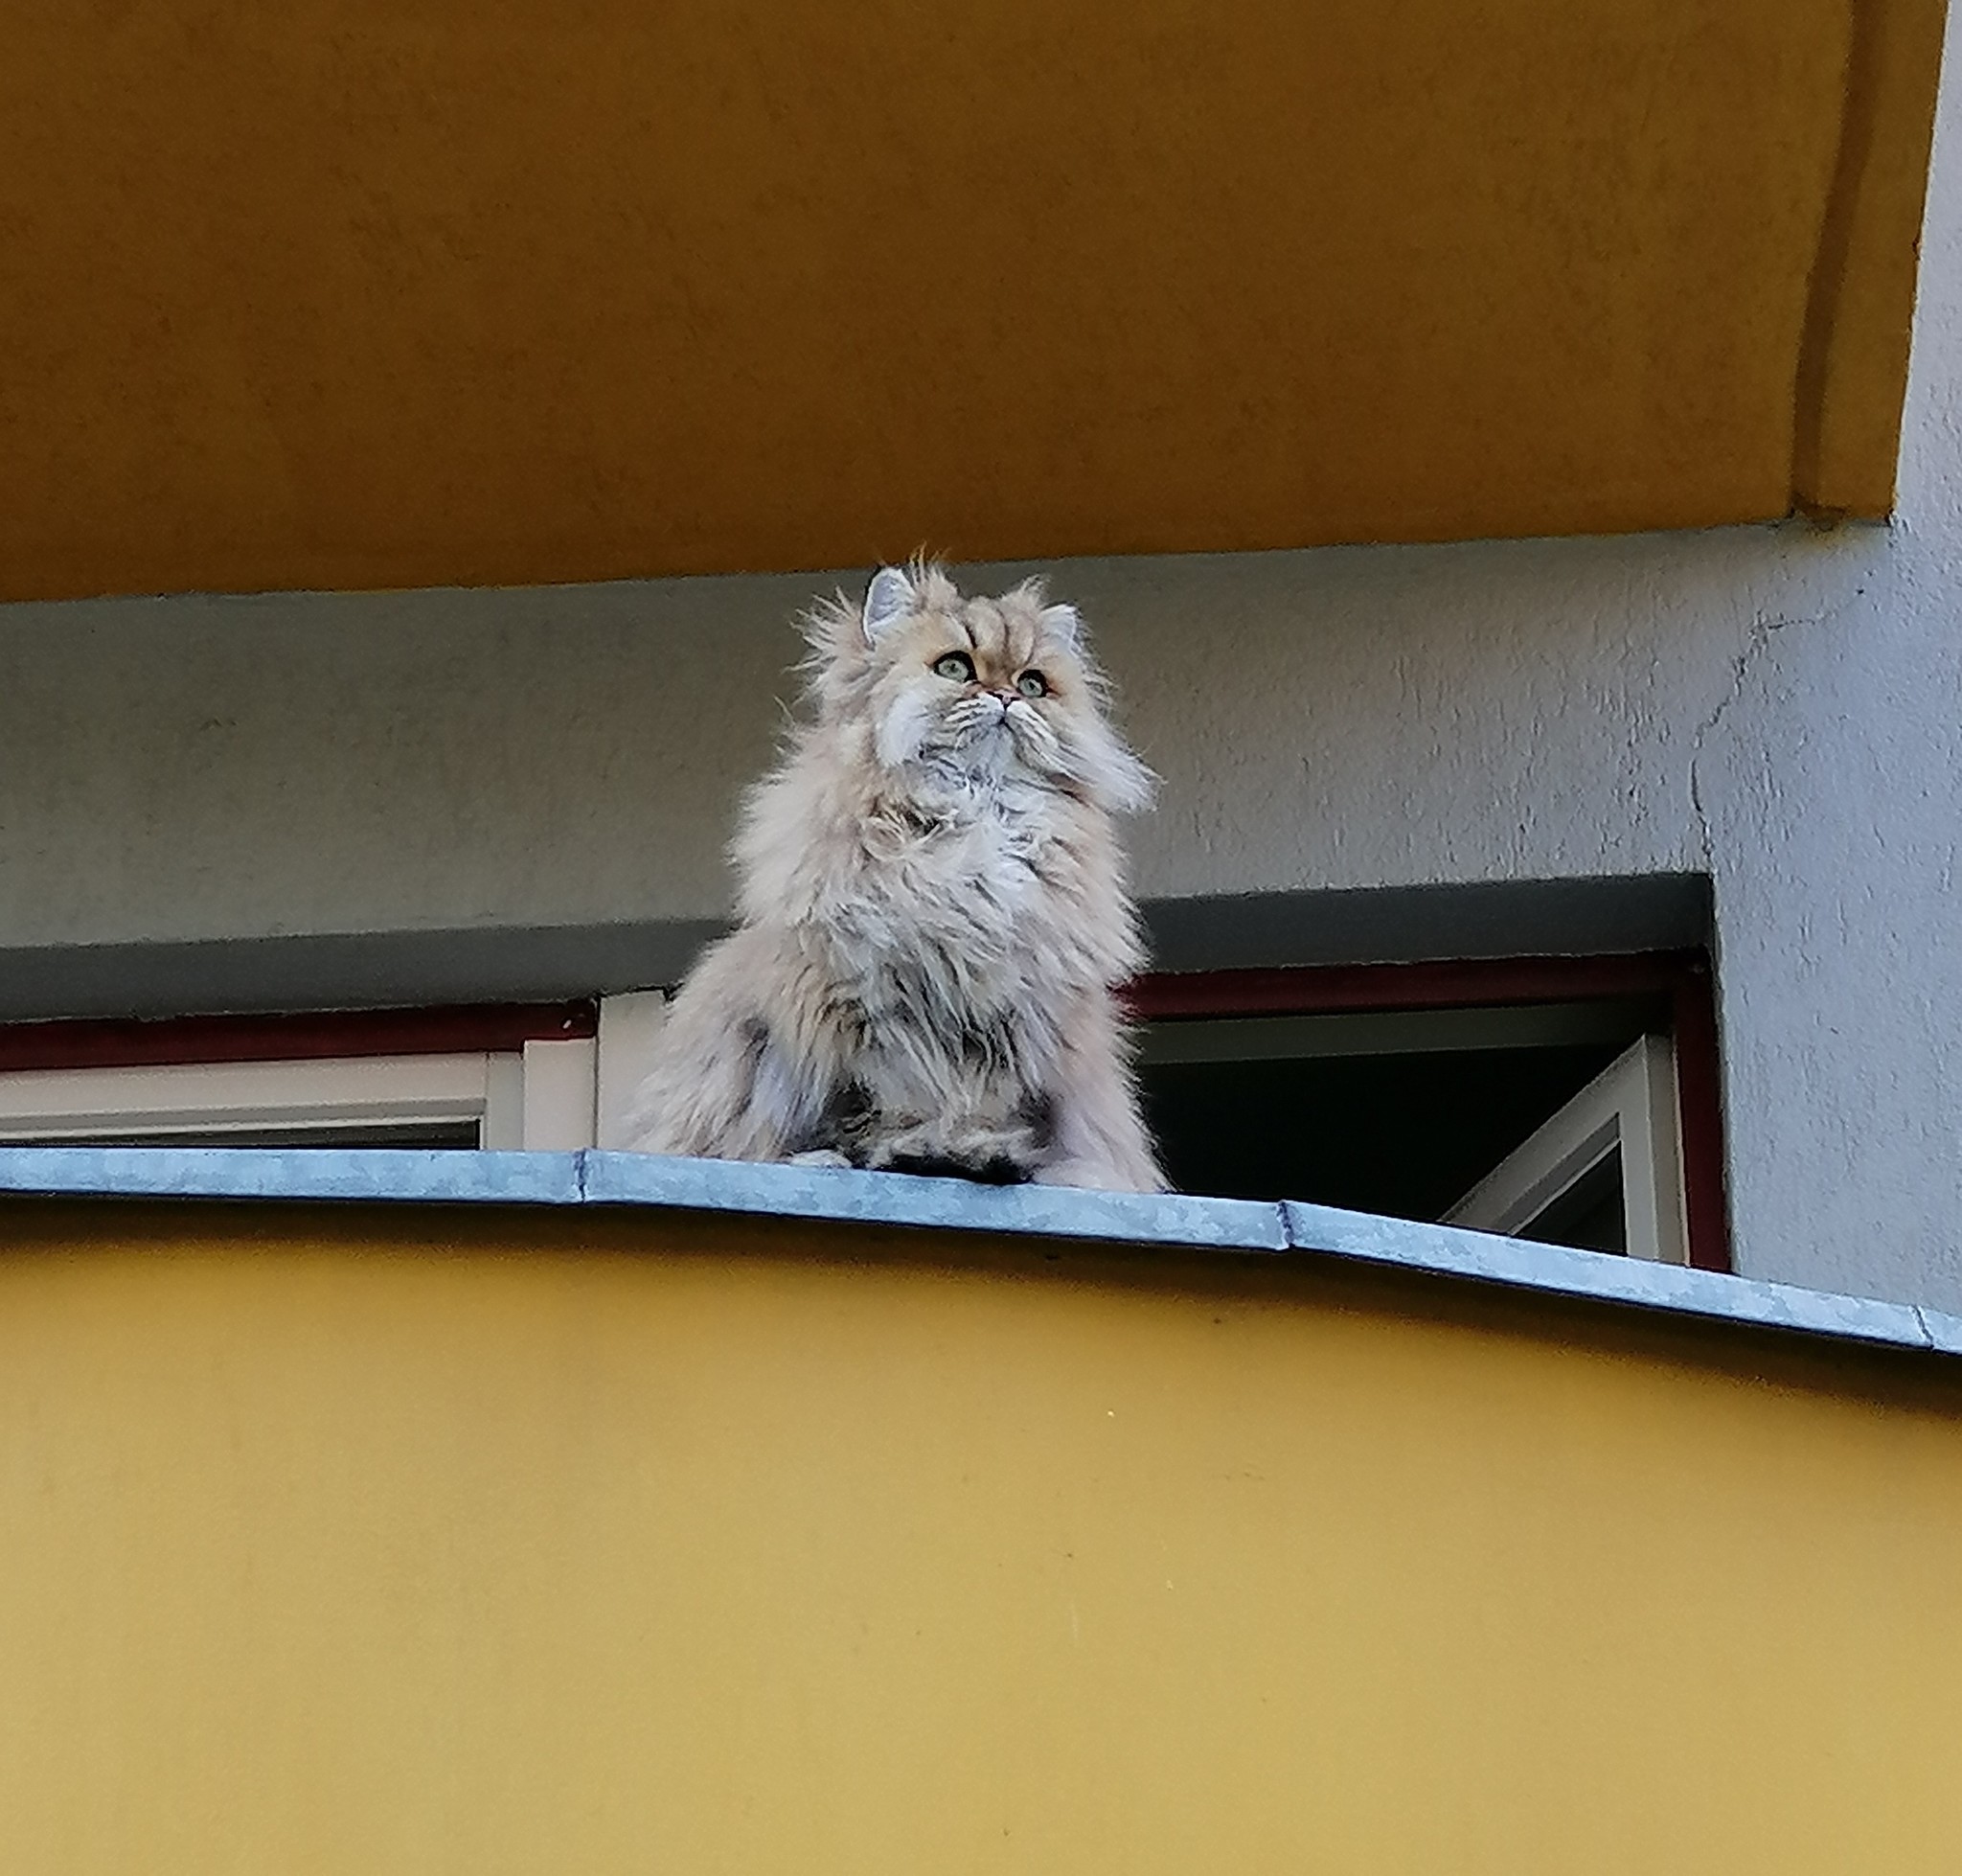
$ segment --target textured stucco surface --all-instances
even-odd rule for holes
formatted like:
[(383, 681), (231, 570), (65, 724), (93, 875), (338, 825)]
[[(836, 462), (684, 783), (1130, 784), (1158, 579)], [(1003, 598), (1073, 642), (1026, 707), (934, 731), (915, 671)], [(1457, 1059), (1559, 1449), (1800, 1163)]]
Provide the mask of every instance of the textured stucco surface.
[[(10, 680), (0, 692), (5, 942), (15, 945), (441, 925), (715, 916), (729, 898), (721, 852), (738, 790), (767, 756), (796, 643), (787, 622), (815, 583), (775, 578), (515, 591), (169, 600), (8, 608), (0, 617)], [(1065, 564), (1053, 582), (1097, 623), (1133, 736), (1165, 779), (1162, 808), (1135, 835), (1140, 884), (1153, 896), (1682, 868), (1701, 855), (1688, 781), (1698, 735), (1757, 629), (1754, 597), (1769, 576), (1827, 576), (1878, 542), (1757, 533)], [(981, 585), (1023, 569), (974, 569)]]
[[(1051, 580), (1094, 621), (1135, 740), (1165, 779), (1164, 805), (1135, 840), (1141, 888), (1155, 897), (1708, 871), (1714, 887), (1737, 1261), (1748, 1275), (1962, 1309), (1962, 952), (1953, 894), (1962, 774), (1962, 99), (1951, 75), (1938, 126), (1897, 517), (1888, 528), (1729, 530), (1694, 535), (1062, 563)], [(719, 854), (736, 792), (768, 752), (794, 643), (786, 620), (838, 575), (500, 591), (81, 603), (0, 608), (0, 948), (717, 917), (729, 896)]]
[(1274, 547), (1714, 524), (1812, 510), (1886, 510), (1943, 0), (1490, 0), (1137, 6), (1127, 0), (969, 0), (918, 30), (907, 10), (793, 0), (732, 7), (361, 0), (148, 0), (148, 5), (12, 7), (0, 83), (0, 204), (11, 286), (0, 300), (0, 593), (16, 600), (166, 591), (505, 584), (828, 565), (941, 541), (965, 557)]

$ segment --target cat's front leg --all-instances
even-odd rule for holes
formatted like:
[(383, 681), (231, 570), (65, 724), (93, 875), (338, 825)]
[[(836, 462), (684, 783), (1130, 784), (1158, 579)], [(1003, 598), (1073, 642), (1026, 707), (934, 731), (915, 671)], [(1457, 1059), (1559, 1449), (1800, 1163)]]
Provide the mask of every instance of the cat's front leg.
[(797, 1024), (784, 1014), (789, 998), (776, 963), (779, 949), (767, 932), (746, 927), (710, 949), (674, 1003), (656, 1040), (653, 1063), (637, 1099), (632, 1141), (641, 1152), (759, 1161), (784, 1161), (802, 1152), (823, 1149), (848, 1151), (845, 1140), (825, 1136), (817, 1124), (841, 1075), (837, 1065), (794, 1048)]
[(1065, 1026), (1056, 1081), (1051, 1149), (1032, 1176), (1037, 1182), (1104, 1190), (1152, 1193), (1170, 1189), (1157, 1164), (1126, 1066), (1126, 1047), (1112, 997), (1106, 993), (1085, 1000), (1073, 1011)]

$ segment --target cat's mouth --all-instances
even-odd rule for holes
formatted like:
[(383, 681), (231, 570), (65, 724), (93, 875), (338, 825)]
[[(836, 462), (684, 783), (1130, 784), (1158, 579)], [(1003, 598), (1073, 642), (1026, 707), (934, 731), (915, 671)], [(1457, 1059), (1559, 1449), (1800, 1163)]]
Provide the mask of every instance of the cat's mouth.
[(1046, 772), (1053, 759), (1054, 744), (1039, 717), (1026, 706), (1015, 709), (1014, 702), (989, 697), (967, 698), (944, 720), (939, 743), (943, 760), (957, 766), (969, 782), (1001, 780), (1013, 769), (1024, 769), (1038, 775)]
[(949, 726), (960, 741), (971, 744), (992, 744), (1014, 736), (1015, 726), (1006, 706), (995, 699), (975, 699), (949, 720)]

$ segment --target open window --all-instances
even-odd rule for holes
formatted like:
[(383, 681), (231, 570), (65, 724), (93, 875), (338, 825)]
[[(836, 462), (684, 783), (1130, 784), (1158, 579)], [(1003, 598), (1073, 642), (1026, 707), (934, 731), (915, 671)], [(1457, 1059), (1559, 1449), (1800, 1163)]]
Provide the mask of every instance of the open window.
[[(1727, 1269), (1714, 1029), (1707, 968), (1698, 953), (1159, 974), (1131, 987), (1147, 1114), (1178, 1190), (1221, 1196), (1299, 1199), (1650, 1258)], [(298, 1016), (32, 1023), (0, 1027), (0, 1143), (572, 1149), (626, 1145), (626, 1119), (667, 1004), (653, 990), (569, 1003)]]
[(1251, 1198), (1292, 1198), (1665, 1261), (1727, 1269), (1714, 1026), (1707, 966), (1699, 954), (1674, 953), (1621, 958), (1548, 959), (1189, 973), (1148, 978), (1132, 992), (1141, 1026), (1140, 1072), (1147, 1110), (1173, 1180), (1181, 1190)]

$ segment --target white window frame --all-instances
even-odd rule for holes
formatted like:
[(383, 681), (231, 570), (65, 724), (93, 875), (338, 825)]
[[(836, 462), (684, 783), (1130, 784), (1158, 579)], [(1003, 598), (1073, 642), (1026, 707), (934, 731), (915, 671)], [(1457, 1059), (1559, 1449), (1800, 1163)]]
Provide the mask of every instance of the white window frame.
[(626, 1144), (626, 1122), (665, 1009), (665, 995), (657, 990), (603, 997), (595, 1037), (528, 1041), (514, 1050), (0, 1071), (0, 1142), (51, 1145), (105, 1134), (132, 1135), (156, 1144), (223, 1144), (225, 1136), (289, 1128), (357, 1132), (395, 1123), (474, 1123), (484, 1149), (563, 1150)]
[(1689, 1256), (1675, 1056), (1669, 1038), (1645, 1035), (1516, 1149), (1448, 1212), (1442, 1223), (1508, 1235), (1519, 1234), (1612, 1155), (1619, 1152), (1628, 1255), (1647, 1261), (1687, 1265)]

